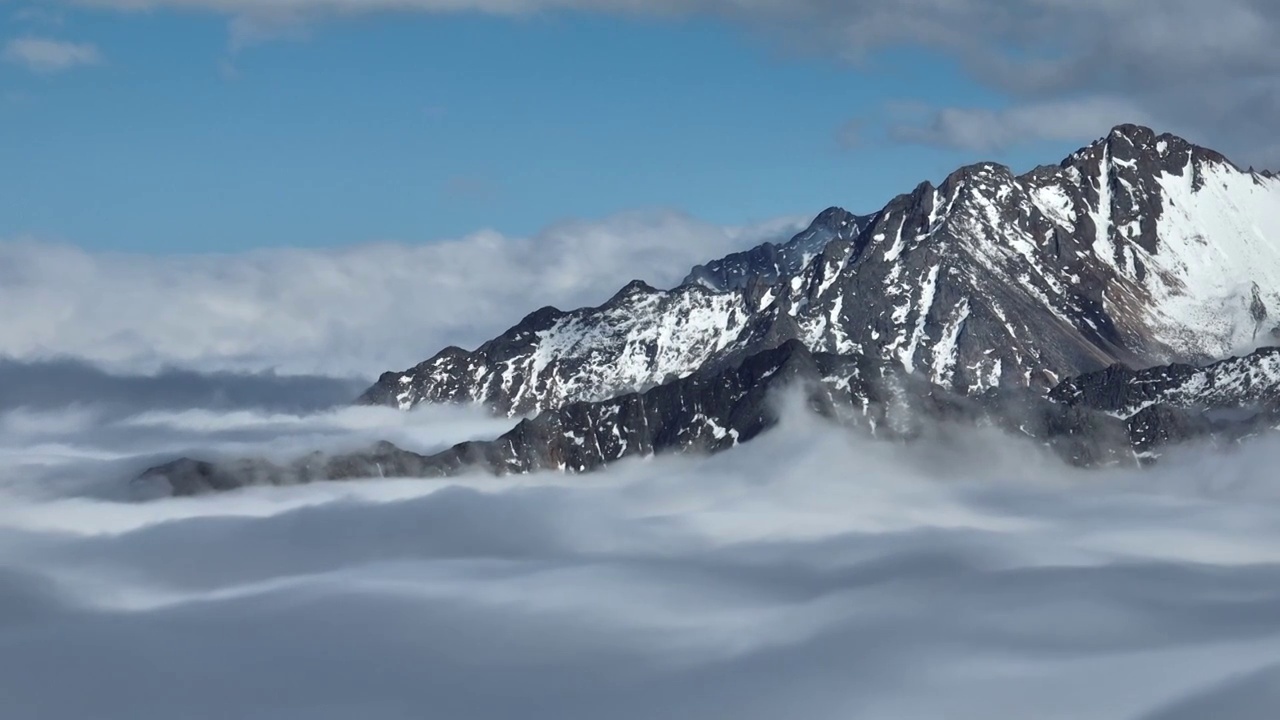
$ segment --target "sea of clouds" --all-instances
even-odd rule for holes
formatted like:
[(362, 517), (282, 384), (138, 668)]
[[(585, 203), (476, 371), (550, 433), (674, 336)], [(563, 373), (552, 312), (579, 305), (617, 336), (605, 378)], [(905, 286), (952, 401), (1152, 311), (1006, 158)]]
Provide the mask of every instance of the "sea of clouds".
[[(600, 474), (330, 483), (140, 503), (130, 500), (129, 479), (151, 463), (190, 453), (286, 457), (316, 449), (346, 449), (383, 439), (423, 452), (502, 433), (514, 422), (459, 407), (403, 412), (347, 404), (364, 387), (353, 351), (328, 374), (286, 343), (258, 338), (267, 319), (241, 329), (187, 327), (173, 337), (138, 305), (117, 299), (115, 328), (141, 339), (133, 351), (80, 352), (80, 338), (49, 335), (61, 359), (22, 356), (12, 327), (0, 334), (12, 358), (0, 368), (0, 717), (48, 720), (543, 718), (757, 718), (1271, 720), (1280, 706), (1280, 480), (1274, 472), (1280, 445), (1263, 440), (1227, 455), (1187, 450), (1148, 472), (1071, 470), (1029, 445), (979, 431), (912, 447), (863, 439), (790, 409), (779, 429), (726, 455), (629, 461)], [(148, 260), (128, 278), (141, 293), (168, 286), (176, 298), (208, 291), (209, 269), (196, 257), (194, 280), (146, 275), (167, 261)], [(429, 353), (451, 331), (428, 311), (393, 353)], [(291, 320), (291, 303), (264, 291), (243, 296), (246, 316)], [(599, 302), (612, 292), (585, 271), (568, 274), (563, 296)], [(273, 359), (313, 373), (243, 372), (247, 355)], [(508, 316), (496, 313), (475, 318), (474, 335), (498, 333)], [(50, 297), (86, 292), (48, 276)], [(383, 247), (341, 251), (373, 266)], [(222, 269), (254, 261), (241, 257), (210, 260)], [(190, 337), (203, 338), (199, 353), (181, 351)], [(517, 319), (532, 297), (511, 297)], [(423, 269), (421, 284), (450, 283)], [(389, 292), (371, 274), (369, 293)]]

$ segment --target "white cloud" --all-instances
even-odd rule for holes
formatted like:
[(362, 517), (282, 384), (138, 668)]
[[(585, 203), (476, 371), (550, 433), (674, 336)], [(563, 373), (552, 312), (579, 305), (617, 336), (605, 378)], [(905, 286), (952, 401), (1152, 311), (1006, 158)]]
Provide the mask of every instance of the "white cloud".
[(929, 717), (988, 720), (993, 706), (1008, 718), (1264, 718), (1280, 699), (1280, 534), (1274, 445), (1254, 444), (1233, 455), (1192, 455), (1150, 473), (1072, 471), (1027, 446), (975, 434), (950, 445), (912, 447), (859, 440), (799, 416), (755, 443), (713, 459), (673, 458), (623, 464), (603, 474), (324, 484), (137, 505), (110, 500), (134, 469), (185, 442), (214, 450), (274, 454), (298, 445), (411, 434), (421, 446), (489, 432), (482, 418), (364, 408), (290, 415), (240, 410), (98, 416), (75, 409), (0, 412), (0, 697), (21, 715), (46, 719), (334, 719), (596, 717), (776, 718)]
[(1091, 97), (1082, 99), (1031, 103), (998, 110), (978, 108), (945, 108), (927, 111), (925, 119), (897, 124), (890, 129), (891, 136), (901, 141), (981, 152), (995, 152), (1014, 146), (1043, 140), (1070, 141), (1092, 138), (1103, 133), (1112, 126), (1124, 122), (1147, 124), (1153, 123), (1143, 109), (1125, 98)]
[(418, 245), (383, 243), (328, 250), (265, 250), (236, 255), (142, 256), (91, 253), (68, 246), (34, 242), (0, 243), (0, 306), (18, 308), (0, 327), (0, 356), (28, 359), (67, 355), (126, 369), (153, 368), (168, 364), (205, 369), (277, 370), (295, 373), (326, 373), (371, 378), (384, 371), (409, 367), (451, 344), (471, 347), (500, 333), (536, 308), (550, 304), (566, 309), (602, 303), (628, 281), (637, 277), (659, 286), (674, 285), (698, 262), (795, 231), (794, 220), (746, 228), (722, 228), (672, 213), (625, 214), (599, 222), (566, 222), (524, 239), (484, 231), (456, 240)]
[(102, 60), (101, 54), (95, 45), (87, 43), (80, 43), (30, 36), (11, 39), (6, 43), (3, 53), (4, 59), (8, 62), (24, 66), (34, 72), (43, 73), (53, 73), (62, 72), (76, 67), (99, 64)]

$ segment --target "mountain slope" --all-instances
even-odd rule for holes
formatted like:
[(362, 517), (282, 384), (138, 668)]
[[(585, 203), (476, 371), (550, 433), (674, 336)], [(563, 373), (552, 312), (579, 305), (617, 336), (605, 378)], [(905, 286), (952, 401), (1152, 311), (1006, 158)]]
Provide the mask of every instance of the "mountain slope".
[(796, 338), (816, 353), (859, 354), (893, 362), (938, 385), (971, 395), (1002, 385), (1048, 390), (1061, 379), (1120, 364), (1132, 367), (1212, 360), (1271, 338), (1280, 304), (1280, 181), (1263, 174), (1240, 171), (1220, 154), (1129, 124), (1054, 165), (1021, 175), (989, 162), (960, 169), (938, 186), (924, 183), (868, 218), (829, 209), (804, 233), (780, 248), (767, 245), (695, 268), (684, 285), (665, 292), (634, 282), (602, 306), (565, 313), (546, 307), (472, 353), (453, 347), (407, 372), (384, 374), (361, 400), (407, 408), (422, 402), (482, 402), (505, 414), (528, 414), (652, 387), (676, 378), (719, 371), (744, 358)]
[(775, 349), (763, 351), (720, 373), (686, 377), (649, 390), (590, 403), (573, 403), (520, 422), (515, 428), (494, 440), (462, 443), (435, 455), (421, 455), (384, 442), (362, 451), (333, 456), (315, 453), (284, 466), (261, 459), (214, 461), (184, 458), (150, 469), (136, 481), (140, 496), (196, 495), (260, 484), (280, 485), (327, 480), (354, 480), (379, 477), (444, 477), (477, 472), (505, 475), (543, 471), (590, 472), (627, 458), (686, 452), (717, 453), (753, 439), (779, 422), (779, 407), (785, 391), (797, 391), (809, 410), (875, 439), (905, 442), (937, 437), (955, 427), (995, 427), (1014, 437), (1037, 443), (1075, 466), (1130, 465), (1156, 460), (1166, 447), (1191, 441), (1229, 444), (1280, 427), (1280, 349), (1267, 350), (1205, 368), (1176, 365), (1136, 372), (1116, 367), (1063, 382), (1046, 397), (1026, 388), (995, 388), (976, 396), (963, 396), (930, 383), (894, 364), (859, 355), (814, 354), (794, 338)]

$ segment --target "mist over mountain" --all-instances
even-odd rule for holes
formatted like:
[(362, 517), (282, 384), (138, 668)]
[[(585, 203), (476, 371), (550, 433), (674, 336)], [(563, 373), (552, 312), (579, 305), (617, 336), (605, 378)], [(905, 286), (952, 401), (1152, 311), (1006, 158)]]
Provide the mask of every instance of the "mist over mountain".
[(0, 720), (1276, 720), (1280, 715), (1280, 1), (1254, 0), (0, 0)]

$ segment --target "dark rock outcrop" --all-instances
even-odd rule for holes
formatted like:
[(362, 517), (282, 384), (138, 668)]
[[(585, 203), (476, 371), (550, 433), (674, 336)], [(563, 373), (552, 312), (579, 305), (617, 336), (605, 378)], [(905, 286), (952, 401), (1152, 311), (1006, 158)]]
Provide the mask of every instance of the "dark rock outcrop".
[(1231, 358), (1204, 366), (1178, 364), (1135, 370), (1119, 365), (1064, 381), (1048, 393), (1049, 398), (1056, 402), (1093, 408), (1128, 417), (1154, 404), (1166, 404), (1177, 408), (1207, 410), (1213, 409), (1268, 408), (1280, 404), (1280, 348), (1263, 348), (1243, 357)]
[[(501, 475), (551, 470), (575, 473), (589, 472), (626, 458), (676, 453), (714, 453), (753, 439), (777, 423), (779, 394), (793, 387), (812, 412), (879, 439), (908, 442), (945, 427), (993, 427), (1043, 446), (1073, 466), (1131, 464), (1152, 459), (1168, 444), (1216, 438), (1234, 441), (1280, 423), (1274, 412), (1250, 409), (1258, 393), (1215, 394), (1212, 409), (1237, 408), (1237, 417), (1216, 416), (1192, 403), (1187, 386), (1199, 376), (1239, 377), (1277, 357), (1277, 352), (1264, 352), (1202, 370), (1176, 366), (1135, 372), (1114, 368), (1063, 383), (1047, 398), (1024, 388), (993, 389), (975, 397), (956, 393), (887, 363), (864, 356), (811, 353), (801, 342), (790, 340), (718, 373), (689, 376), (646, 391), (590, 403), (573, 403), (526, 420), (495, 440), (461, 443), (439, 454), (421, 455), (384, 442), (364, 451), (328, 456), (316, 453), (283, 466), (260, 459), (213, 462), (185, 458), (148, 470), (138, 481), (148, 494), (192, 495), (247, 486), (388, 477), (444, 477), (477, 471)], [(1141, 408), (1126, 416), (1113, 411), (1137, 406)], [(1245, 387), (1226, 380), (1218, 388)]]

